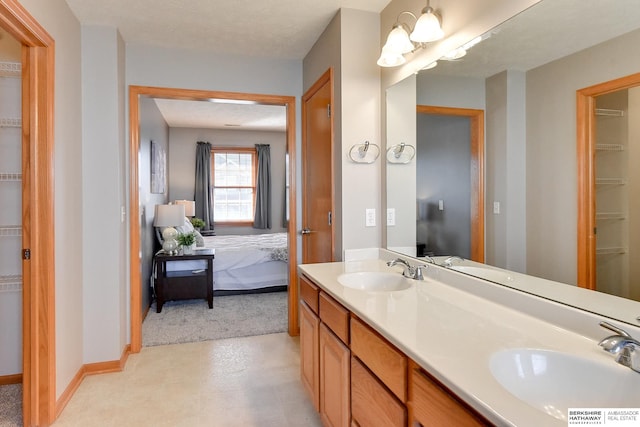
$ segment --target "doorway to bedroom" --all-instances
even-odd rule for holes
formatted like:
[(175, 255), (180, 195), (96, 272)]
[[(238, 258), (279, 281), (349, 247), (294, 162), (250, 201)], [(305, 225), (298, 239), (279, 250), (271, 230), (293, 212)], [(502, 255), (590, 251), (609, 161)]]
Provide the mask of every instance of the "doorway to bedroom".
[[(284, 273), (289, 283), (295, 283), (295, 256), (287, 256), (296, 253), (295, 227), (295, 161), (288, 162), (288, 158), (295, 159), (295, 97), (131, 86), (130, 99), (131, 159), (138, 159), (130, 163), (131, 188), (130, 192), (131, 272), (131, 344), (133, 353), (139, 351), (143, 342), (142, 320), (148, 309), (149, 299), (145, 295), (152, 266), (154, 249), (148, 250), (150, 242), (154, 245), (153, 206), (184, 199), (193, 201), (195, 151), (197, 142), (210, 142), (213, 149), (219, 140), (223, 146), (239, 148), (243, 132), (230, 131), (237, 120), (244, 115), (255, 114), (247, 120), (262, 126), (271, 119), (266, 111), (279, 111), (284, 120), (279, 133), (283, 144), (269, 143), (269, 132), (261, 132), (260, 141), (271, 147), (273, 169), (271, 175), (274, 182), (274, 200), (276, 214), (269, 230), (253, 230), (247, 247), (240, 249), (235, 246), (240, 236), (229, 236), (238, 226), (234, 222), (219, 227), (217, 220), (215, 234), (203, 237), (205, 246), (217, 247), (215, 263), (221, 265), (247, 262), (243, 255), (253, 251), (275, 262), (259, 264), (255, 271), (264, 278), (275, 274), (270, 268), (279, 263), (284, 266)], [(194, 314), (201, 321), (207, 318), (216, 319), (215, 313), (223, 313), (223, 304), (233, 315), (272, 317), (263, 309), (277, 307), (283, 313), (286, 330), (295, 335), (297, 327), (295, 304), (297, 293), (295, 287), (288, 287), (286, 293), (278, 292), (251, 295), (214, 297), (214, 309), (210, 311), (203, 300), (187, 301), (185, 305), (198, 304), (196, 310), (205, 310), (202, 315)], [(150, 192), (150, 170), (146, 169), (150, 159), (152, 142), (166, 152), (171, 149), (173, 156), (168, 159), (168, 175), (172, 174), (170, 187)], [(230, 276), (213, 268), (220, 281), (244, 279), (236, 277), (251, 269), (236, 269)], [(206, 109), (218, 111), (216, 123), (206, 126), (202, 124)], [(227, 164), (237, 166), (241, 157), (229, 152)], [(265, 239), (285, 239), (273, 248), (261, 242)], [(212, 169), (225, 169), (217, 157), (211, 156)], [(172, 124), (172, 117), (180, 116), (175, 111), (182, 112), (184, 122)], [(229, 255), (223, 252), (226, 247), (232, 248)], [(250, 299), (260, 299), (259, 303), (251, 304)], [(142, 113), (149, 108), (156, 114)], [(256, 332), (240, 332), (242, 336)], [(232, 304), (234, 299), (240, 300), (237, 304)], [(261, 110), (263, 116), (255, 116)], [(255, 308), (258, 314), (250, 314)], [(244, 105), (247, 111), (240, 112)], [(217, 126), (224, 129), (209, 129)], [(149, 316), (156, 313), (149, 311)]]

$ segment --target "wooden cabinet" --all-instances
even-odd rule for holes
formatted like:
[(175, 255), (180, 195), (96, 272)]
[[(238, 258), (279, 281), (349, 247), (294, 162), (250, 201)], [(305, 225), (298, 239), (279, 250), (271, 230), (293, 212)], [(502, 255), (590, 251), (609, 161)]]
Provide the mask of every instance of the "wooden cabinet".
[(382, 337), (357, 318), (351, 318), (351, 350), (391, 391), (400, 401), (406, 402), (407, 394), (407, 357)]
[(491, 426), (491, 424), (462, 402), (414, 363), (412, 363), (409, 385), (409, 407), (411, 426), (438, 427), (447, 427), (451, 426), (466, 427)]
[(300, 277), (300, 326), (301, 380), (316, 409), (320, 414), (324, 426), (341, 427), (348, 427), (351, 421), (350, 402), (350, 351), (348, 346), (349, 326), (349, 311), (329, 296), (321, 292), (318, 287), (303, 277)]
[(320, 369), (320, 415), (324, 426), (336, 427), (340, 426), (349, 427), (351, 417), (350, 406), (350, 350), (325, 324), (321, 322), (319, 337)]
[(320, 320), (304, 302), (300, 302), (300, 370), (302, 383), (312, 401), (317, 412), (320, 408), (319, 403), (320, 390), (319, 385), (319, 330)]
[(313, 283), (300, 276), (300, 344), (302, 381), (320, 415), (324, 426), (365, 427), (387, 427), (417, 426), (431, 427), (448, 426), (464, 427), (491, 426), (486, 420), (431, 377), (400, 350)]
[(351, 357), (351, 404), (352, 418), (354, 425), (373, 427), (402, 427), (407, 425), (407, 417), (405, 407), (357, 358)]

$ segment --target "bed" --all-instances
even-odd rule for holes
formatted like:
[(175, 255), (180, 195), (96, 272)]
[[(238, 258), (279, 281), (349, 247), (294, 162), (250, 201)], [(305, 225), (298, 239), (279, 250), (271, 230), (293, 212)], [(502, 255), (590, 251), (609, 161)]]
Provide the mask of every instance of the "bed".
[[(288, 256), (287, 233), (273, 233), (271, 234), (214, 236), (204, 236), (204, 248), (213, 248), (215, 252), (215, 258), (213, 264), (213, 284), (214, 294), (222, 294), (252, 292), (262, 292), (286, 290), (288, 283)], [(167, 271), (188, 270), (195, 270), (206, 268), (206, 261), (177, 261), (167, 263)]]

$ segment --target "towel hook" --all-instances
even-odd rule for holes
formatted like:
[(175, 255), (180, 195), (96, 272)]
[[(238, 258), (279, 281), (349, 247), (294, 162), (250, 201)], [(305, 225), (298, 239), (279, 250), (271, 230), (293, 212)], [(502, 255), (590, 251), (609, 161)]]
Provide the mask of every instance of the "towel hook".
[(349, 156), (352, 161), (356, 163), (368, 164), (372, 163), (379, 157), (380, 151), (379, 147), (375, 144), (372, 144), (368, 141), (366, 141), (362, 144), (357, 144), (352, 146), (349, 152)]

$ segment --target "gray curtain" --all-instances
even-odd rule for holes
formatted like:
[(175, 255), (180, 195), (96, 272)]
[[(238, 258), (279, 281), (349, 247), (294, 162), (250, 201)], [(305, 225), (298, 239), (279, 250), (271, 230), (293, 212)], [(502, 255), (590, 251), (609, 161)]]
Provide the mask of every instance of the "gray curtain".
[(195, 203), (195, 216), (202, 219), (205, 223), (204, 230), (214, 230), (214, 220), (212, 204), (211, 169), (211, 144), (207, 142), (197, 142), (195, 177), (195, 193), (194, 197)]
[(266, 144), (255, 144), (258, 158), (258, 163), (256, 189), (256, 201), (253, 227), (257, 229), (271, 229), (271, 172), (270, 149), (270, 145)]

